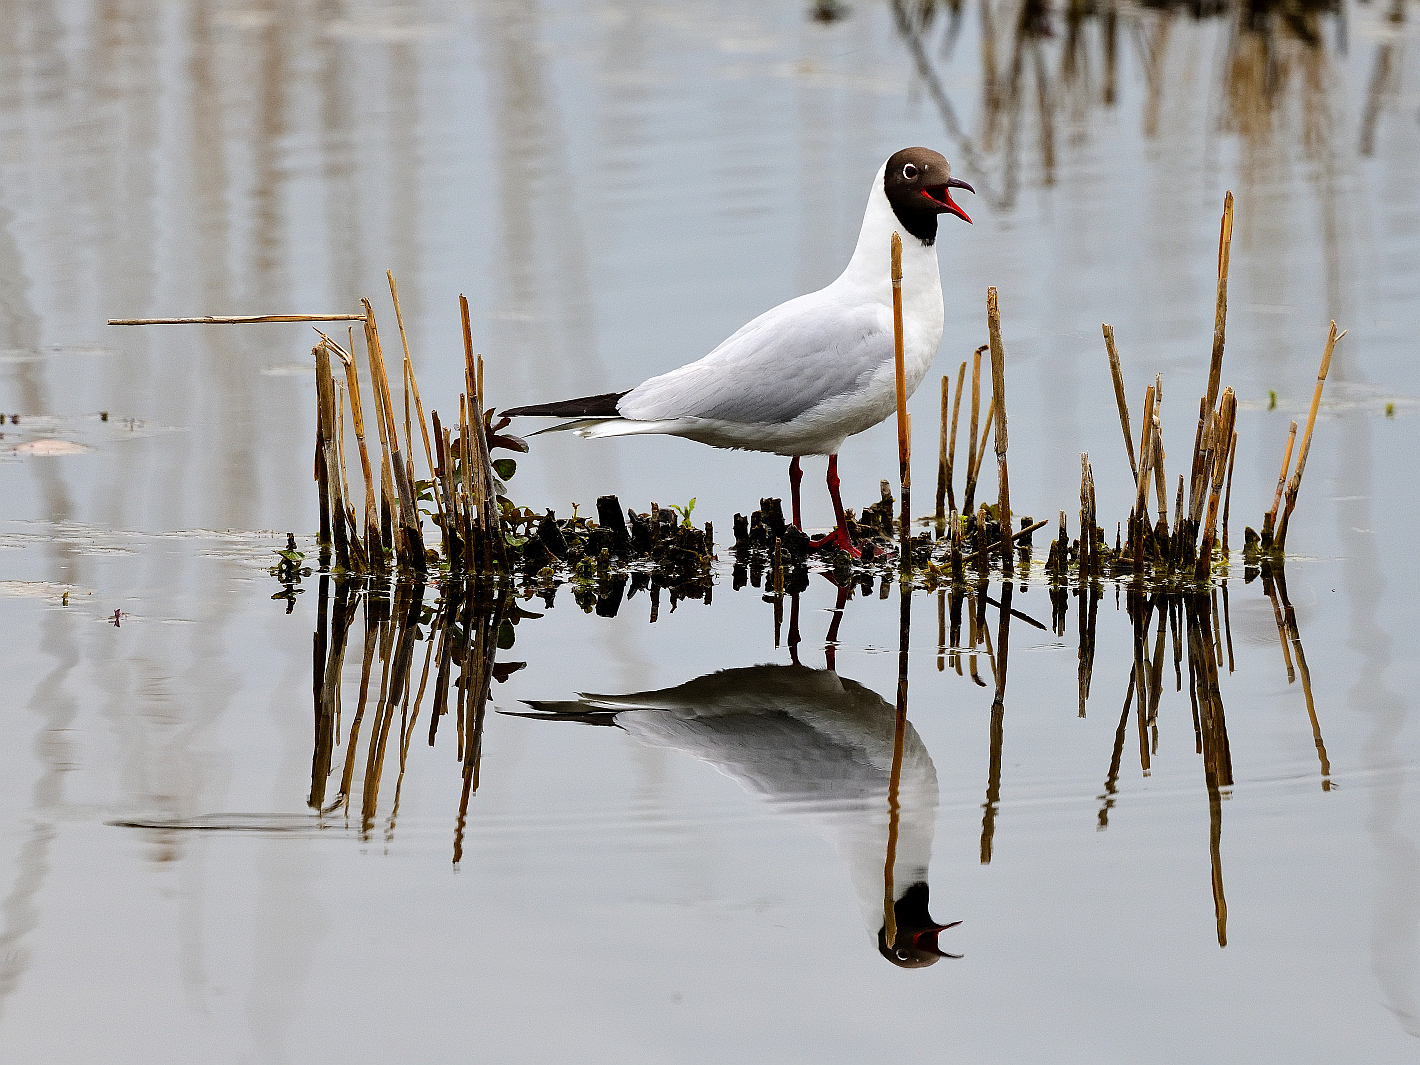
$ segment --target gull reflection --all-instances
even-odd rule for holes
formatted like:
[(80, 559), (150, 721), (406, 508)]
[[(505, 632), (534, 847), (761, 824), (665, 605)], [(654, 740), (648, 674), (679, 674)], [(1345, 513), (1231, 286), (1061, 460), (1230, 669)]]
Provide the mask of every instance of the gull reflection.
[(884, 903), (885, 857), (889, 849), (889, 787), (894, 755), (896, 709), (875, 692), (828, 669), (816, 669), (795, 663), (727, 669), (701, 676), (673, 688), (620, 695), (582, 694), (576, 701), (530, 702), (534, 712), (515, 716), (618, 727), (643, 745), (680, 751), (709, 764), (781, 812), (804, 818), (835, 844), (848, 871), (869, 930), (875, 930), (879, 952), (898, 966), (916, 968), (952, 956), (938, 945), (938, 934), (948, 927), (930, 917), (928, 872), (938, 799), (937, 775), (929, 753), (910, 722), (905, 729), (891, 881), (896, 931), (894, 943), (889, 946)]

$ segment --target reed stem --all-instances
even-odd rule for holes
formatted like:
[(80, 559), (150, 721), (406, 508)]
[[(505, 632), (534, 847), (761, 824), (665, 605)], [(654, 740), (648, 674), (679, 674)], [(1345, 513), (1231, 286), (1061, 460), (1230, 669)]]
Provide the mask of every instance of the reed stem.
[[(911, 571), (910, 452), (910, 424), (906, 408), (907, 395), (905, 379), (902, 292), (902, 241), (898, 232), (894, 231), (890, 242), (894, 330), (894, 357), (897, 424), (897, 436), (901, 493), (900, 546), (902, 572), (905, 576)], [(942, 493), (939, 489), (938, 510), (940, 514)]]
[(1132, 476), (1137, 482), (1138, 468), (1135, 456), (1125, 387), (1122, 375), (1122, 369), (1112, 326), (1104, 323), (1102, 329), (1122, 428)]
[(1298, 428), (1296, 421), (1291, 421), (1282, 465), (1271, 509), (1265, 514), (1261, 537), (1264, 549), (1270, 549), (1277, 518), (1290, 472), (1291, 460)]
[(1231, 236), (1233, 227), (1233, 194), (1229, 190), (1225, 195), (1224, 206), (1220, 227), (1217, 286), (1214, 335), (1211, 355), (1206, 407), (1212, 412), (1219, 391), (1225, 342), (1225, 332)]
[(1007, 457), (1008, 436), (1005, 383), (1005, 355), (1002, 337), (997, 291), (995, 287), (987, 287), (987, 305), (995, 418), (994, 442), (998, 465), (998, 508), (997, 518), (1001, 532), (1002, 566), (1007, 575), (1014, 572), (1013, 554), (1011, 548), (1011, 519)]
[(1346, 332), (1338, 333), (1334, 319), (1330, 325), (1327, 339), (1308, 416), (1296, 469), (1286, 492), (1286, 502), (1276, 539), (1278, 550), (1285, 549), (1285, 541), (1291, 514), (1295, 505), (1306, 463), (1324, 385), (1329, 369), (1335, 345)]

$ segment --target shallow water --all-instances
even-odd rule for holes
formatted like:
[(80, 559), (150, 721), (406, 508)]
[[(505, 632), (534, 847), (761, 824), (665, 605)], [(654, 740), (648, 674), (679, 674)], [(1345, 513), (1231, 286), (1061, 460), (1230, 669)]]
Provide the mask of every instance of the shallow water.
[[(127, 1060), (858, 1060), (891, 1049), (993, 1060), (1411, 1060), (1420, 1034), (1420, 853), (1416, 833), (1414, 525), (1420, 270), (1420, 101), (1415, 4), (1356, 4), (1248, 33), (1236, 21), (1119, 7), (1112, 80), (1102, 14), (1074, 29), (1061, 11), (1015, 43), (1016, 11), (992, 5), (995, 50), (984, 48), (980, 5), (921, 24), (865, 1), (828, 26), (797, 4), (151, 5), (11, 4), (0, 54), (0, 499), (0, 616), (9, 639), (0, 835), (0, 1058)], [(1098, 327), (1114, 323), (1132, 395), (1163, 372), (1168, 453), (1187, 453), (1211, 335), (1217, 216), (1225, 188), (1237, 196), (1225, 374), (1241, 399), (1234, 534), (1269, 502), (1289, 419), (1304, 417), (1328, 318), (1343, 326), (1293, 531), (1287, 580), (1309, 669), (1316, 729), (1259, 582), (1229, 584), (1233, 667), (1220, 681), (1234, 784), (1212, 788), (1168, 645), (1156, 727), (1143, 746), (1129, 710), (1113, 795), (1107, 787), (1134, 657), (1133, 628), (1105, 589), (1088, 714), (1078, 717), (1077, 599), (1059, 636), (1044, 581), (1026, 580), (1010, 604), (1048, 627), (1011, 622), (1004, 713), (993, 716), (990, 660), (938, 669), (937, 598), (913, 597), (909, 723), (921, 745), (902, 797), (900, 869), (926, 853), (931, 912), (954, 959), (902, 970), (878, 955), (870, 859), (887, 819), (873, 746), (897, 694), (899, 601), (859, 595), (845, 605), (833, 665), (860, 702), (860, 747), (803, 733), (844, 710), (822, 708), (835, 588), (817, 576), (799, 602), (801, 671), (726, 675), (756, 694), (782, 683), (810, 706), (754, 750), (809, 752), (775, 769), (643, 719), (610, 729), (497, 715), (536, 701), (672, 689), (723, 670), (789, 666), (788, 614), (722, 575), (711, 604), (630, 598), (610, 620), (578, 610), (568, 589), (497, 658), (528, 664), (495, 685), (467, 815), (456, 722), (427, 744), (428, 700), (407, 749), (396, 713), (375, 802), (359, 745), (348, 810), (312, 811), (312, 642), (322, 604), (320, 577), (306, 577), (288, 612), (267, 569), (286, 529), (312, 530), (310, 335), (300, 326), (105, 328), (107, 316), (350, 310), (367, 293), (392, 334), (383, 269), (396, 272), (426, 404), (437, 407), (460, 387), (457, 293), (468, 292), (491, 397), (501, 405), (621, 388), (701, 354), (758, 311), (833, 278), (852, 246), (871, 174), (891, 150), (915, 142), (940, 148), (979, 193), (939, 243), (947, 308), (943, 374), (985, 339), (984, 287), (999, 287), (1010, 368), (1013, 505), (1022, 513), (1075, 512), (1080, 451), (1092, 454), (1102, 515), (1123, 515), (1131, 492)], [(719, 528), (784, 485), (781, 460), (660, 439), (591, 442), (543, 436), (511, 485), (529, 506), (689, 500)], [(894, 467), (890, 426), (844, 448), (844, 496), (865, 503)], [(915, 398), (919, 485), (928, 483), (937, 397), (930, 383)], [(359, 696), (363, 600), (342, 671), (342, 743)], [(809, 522), (828, 523), (827, 499), (806, 493)]]

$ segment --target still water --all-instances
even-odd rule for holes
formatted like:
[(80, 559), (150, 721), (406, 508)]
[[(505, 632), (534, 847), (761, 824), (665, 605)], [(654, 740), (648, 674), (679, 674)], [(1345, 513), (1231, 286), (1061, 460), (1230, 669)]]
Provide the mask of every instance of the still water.
[[(992, 1061), (1409, 1061), (1420, 1052), (1420, 738), (1409, 715), (1417, 673), (1413, 579), (1420, 270), (1420, 7), (1401, 1), (1229, 9), (855, 3), (825, 23), (805, 3), (5, 4), (0, 49), (0, 617), (5, 635), (0, 840), (0, 1061), (860, 1061), (885, 1055)], [(1189, 656), (1208, 647), (1180, 606), (1151, 624), (1109, 585), (1098, 605), (1090, 696), (1080, 716), (1079, 597), (1067, 596), (1062, 628), (1039, 572), (1016, 585), (1006, 648), (999, 608), (973, 599), (956, 650), (934, 594), (911, 597), (909, 712), (894, 826), (887, 801), (900, 657), (898, 595), (840, 595), (821, 575), (791, 604), (721, 577), (710, 603), (629, 597), (612, 618), (534, 596), (495, 659), (482, 722), (420, 704), (381, 699), (381, 675), (408, 651), (417, 675), (441, 615), (439, 588), (410, 601), (306, 578), (288, 603), (267, 570), (287, 530), (313, 530), (311, 335), (301, 326), (105, 328), (107, 317), (352, 310), (396, 273), (427, 405), (447, 404), (462, 376), (456, 295), (466, 293), (498, 406), (618, 389), (696, 357), (764, 308), (833, 279), (853, 246), (873, 171), (907, 144), (935, 146), (979, 192), (939, 241), (946, 311), (942, 374), (985, 341), (984, 288), (999, 287), (1010, 373), (1013, 504), (1022, 513), (1075, 512), (1081, 451), (1092, 455), (1102, 515), (1124, 517), (1132, 494), (1098, 327), (1113, 323), (1132, 396), (1163, 373), (1168, 453), (1187, 454), (1212, 335), (1217, 219), (1225, 189), (1237, 197), (1225, 379), (1240, 395), (1233, 538), (1269, 504), (1289, 420), (1304, 418), (1328, 319), (1343, 327), (1289, 544), (1286, 590), (1295, 622), (1237, 565), (1217, 618), (1206, 608), (1220, 704), (1195, 712)], [(688, 501), (719, 527), (785, 486), (781, 460), (663, 439), (599, 441), (541, 437), (511, 485), (520, 503), (562, 511), (612, 491), (639, 508)], [(872, 502), (896, 455), (885, 425), (845, 446), (841, 469), (848, 503)], [(894, 966), (879, 951), (885, 872), (917, 954)], [(937, 389), (915, 396), (919, 484), (930, 483)], [(808, 462), (807, 522), (826, 527), (831, 514)]]

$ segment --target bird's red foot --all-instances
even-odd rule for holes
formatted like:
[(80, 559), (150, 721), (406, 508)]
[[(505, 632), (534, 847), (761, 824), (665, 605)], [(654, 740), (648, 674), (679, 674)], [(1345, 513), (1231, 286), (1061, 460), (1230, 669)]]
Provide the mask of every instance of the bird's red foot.
[(828, 534), (811, 540), (811, 546), (816, 550), (821, 550), (837, 548), (843, 550), (856, 560), (862, 556), (858, 548), (854, 546), (847, 532), (840, 527)]

